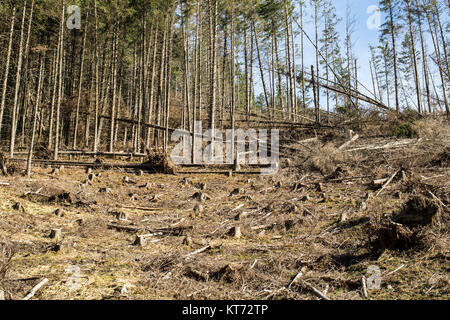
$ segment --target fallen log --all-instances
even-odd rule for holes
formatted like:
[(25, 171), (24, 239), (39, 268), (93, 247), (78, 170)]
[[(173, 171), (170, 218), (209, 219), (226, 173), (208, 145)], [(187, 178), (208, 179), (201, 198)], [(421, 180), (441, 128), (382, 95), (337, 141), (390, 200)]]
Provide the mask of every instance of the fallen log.
[(203, 252), (212, 248), (210, 245), (204, 247), (194, 251), (184, 256), (187, 258), (187, 257), (191, 257), (198, 254)]
[(162, 208), (143, 207), (127, 206), (122, 206), (119, 208), (126, 209), (144, 211), (161, 211), (164, 209)]
[(141, 230), (141, 228), (133, 226), (128, 226), (113, 224), (108, 224), (108, 228), (113, 229), (119, 230), (120, 231), (124, 231), (131, 232), (135, 233)]
[[(130, 169), (148, 171), (162, 171), (164, 168), (158, 165), (154, 165), (147, 163), (140, 164), (120, 163), (110, 163), (88, 162), (66, 161), (61, 161), (38, 159), (33, 160), (33, 164), (44, 164), (53, 166), (80, 167), (84, 167), (96, 169), (111, 169), (109, 170)], [(199, 171), (178, 171), (177, 174), (223, 174), (228, 175), (230, 171), (228, 170), (223, 170), (215, 169), (217, 170)], [(244, 171), (234, 172), (237, 174), (246, 175), (261, 174), (261, 171)], [(184, 164), (180, 167), (192, 167), (201, 168), (205, 167), (204, 165), (190, 164)], [(26, 159), (16, 158), (11, 158), (10, 161), (17, 162), (23, 162), (27, 161)], [(249, 167), (267, 168), (271, 165), (249, 165)], [(232, 167), (232, 165), (216, 165), (211, 167), (213, 168)]]
[[(277, 225), (276, 223), (272, 223), (270, 224), (263, 225), (257, 226), (255, 226), (251, 227), (251, 230), (260, 230), (264, 229), (264, 230), (273, 228), (276, 224)], [(268, 216), (267, 214), (266, 218)]]
[(183, 235), (187, 232), (185, 231), (192, 230), (194, 226), (190, 225), (189, 226), (169, 227), (165, 228), (161, 228), (152, 230), (152, 232), (166, 234), (170, 235), (179, 236)]

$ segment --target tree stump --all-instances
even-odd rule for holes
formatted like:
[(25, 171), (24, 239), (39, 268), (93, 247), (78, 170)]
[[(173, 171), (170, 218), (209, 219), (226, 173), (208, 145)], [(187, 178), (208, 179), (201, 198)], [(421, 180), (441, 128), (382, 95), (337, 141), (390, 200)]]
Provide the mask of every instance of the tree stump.
[(204, 208), (201, 204), (197, 203), (194, 207), (194, 216), (201, 216), (204, 210)]
[(52, 229), (50, 233), (50, 237), (51, 239), (55, 239), (56, 241), (60, 241), (62, 237), (62, 229), (58, 228), (60, 229)]
[(238, 239), (239, 238), (242, 236), (241, 230), (240, 226), (235, 226), (231, 228), (228, 234), (233, 237)]
[(13, 206), (13, 209), (20, 212), (25, 213), (26, 213), (26, 211), (22, 204), (20, 202), (16, 202)]
[(63, 209), (59, 208), (55, 210), (54, 213), (57, 217), (64, 217), (65, 213)]
[(183, 240), (182, 244), (185, 245), (189, 246), (190, 245), (192, 244), (192, 238), (190, 236), (186, 236)]
[(144, 235), (138, 235), (135, 240), (134, 245), (140, 246), (141, 247), (145, 247), (148, 243), (148, 237)]

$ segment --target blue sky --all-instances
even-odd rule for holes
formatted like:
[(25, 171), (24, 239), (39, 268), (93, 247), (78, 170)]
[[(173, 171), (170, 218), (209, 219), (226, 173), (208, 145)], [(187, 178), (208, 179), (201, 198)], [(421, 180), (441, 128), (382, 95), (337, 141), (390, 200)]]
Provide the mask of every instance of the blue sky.
[[(378, 1), (370, 0), (336, 0), (332, 2), (336, 9), (336, 15), (342, 19), (337, 29), (340, 35), (341, 48), (344, 48), (344, 42), (346, 31), (346, 18), (347, 4), (350, 8), (355, 25), (352, 41), (354, 45), (354, 54), (358, 61), (358, 80), (373, 92), (369, 64), (370, 54), (369, 49), (369, 45), (376, 45), (379, 40), (379, 31), (376, 29), (369, 29), (367, 26), (367, 21), (371, 15), (366, 10), (371, 6), (378, 5)], [(314, 39), (314, 24), (311, 18), (311, 6), (307, 10), (308, 19), (306, 21), (306, 25), (305, 30), (312, 39)], [(315, 64), (314, 48), (310, 45), (305, 50), (305, 65)]]
[[(370, 56), (369, 45), (376, 46), (379, 41), (379, 30), (375, 29), (371, 29), (367, 27), (367, 21), (372, 14), (366, 12), (370, 6), (378, 6), (378, 0), (334, 0), (333, 3), (336, 9), (336, 14), (341, 20), (337, 28), (339, 35), (342, 52), (344, 55), (344, 43), (346, 32), (346, 17), (347, 5), (349, 6), (354, 23), (352, 39), (354, 56), (358, 59), (358, 81), (364, 85), (358, 88), (362, 92), (372, 97), (372, 93), (373, 89), (369, 65)], [(306, 5), (304, 12), (304, 29), (313, 42), (315, 35), (314, 21), (312, 15), (314, 12), (309, 0), (304, 0)], [(306, 38), (304, 38), (305, 48), (305, 64), (306, 72), (309, 72), (309, 65), (315, 65), (315, 49)], [(256, 79), (255, 88), (257, 96), (263, 92), (257, 65), (255, 66), (254, 72)], [(301, 65), (300, 54), (300, 36), (298, 35), (295, 40), (296, 50), (296, 66)], [(294, 0), (295, 11), (298, 15), (299, 9), (298, 0)], [(281, 45), (280, 50), (284, 55), (284, 41)], [(299, 31), (298, 25), (294, 22), (294, 30)], [(319, 27), (319, 37), (321, 37), (321, 27)], [(243, 52), (240, 52), (240, 58), (243, 58)], [(369, 91), (365, 90), (363, 86), (369, 89)], [(381, 24), (383, 21), (383, 17), (381, 17)], [(256, 64), (257, 59), (254, 57)], [(322, 95), (324, 94), (322, 89)]]

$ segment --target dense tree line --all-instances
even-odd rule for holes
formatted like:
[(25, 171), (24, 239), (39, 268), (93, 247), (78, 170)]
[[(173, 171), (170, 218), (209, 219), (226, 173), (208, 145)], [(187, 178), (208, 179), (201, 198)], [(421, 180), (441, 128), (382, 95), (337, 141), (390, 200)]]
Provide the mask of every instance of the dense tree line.
[[(256, 114), (263, 119), (296, 122), (327, 122), (335, 113), (359, 115), (361, 100), (358, 94), (363, 85), (358, 79), (359, 62), (354, 50), (354, 21), (349, 8), (345, 17), (337, 17), (334, 0), (123, 0), (119, 1), (89, 0), (4, 0), (0, 5), (0, 40), (2, 44), (0, 104), (0, 132), (2, 144), (13, 155), (14, 151), (28, 150), (35, 142), (51, 151), (56, 160), (60, 149), (103, 151), (128, 150), (137, 153), (156, 146), (167, 150), (170, 128), (181, 127), (193, 132), (195, 120), (206, 120), (210, 128), (235, 126), (238, 119), (249, 119)], [(380, 6), (385, 20), (380, 31), (380, 42), (370, 47), (371, 59), (372, 99), (398, 112), (405, 108), (414, 109), (421, 113), (448, 111), (449, 62), (448, 57), (448, 2), (433, 0), (380, 0)], [(80, 7), (81, 24), (79, 29), (68, 28), (74, 13), (72, 5)], [(315, 64), (305, 65), (306, 44), (314, 46)], [(345, 23), (345, 34), (337, 30), (340, 23)], [(306, 26), (314, 26), (312, 35), (305, 32)]]

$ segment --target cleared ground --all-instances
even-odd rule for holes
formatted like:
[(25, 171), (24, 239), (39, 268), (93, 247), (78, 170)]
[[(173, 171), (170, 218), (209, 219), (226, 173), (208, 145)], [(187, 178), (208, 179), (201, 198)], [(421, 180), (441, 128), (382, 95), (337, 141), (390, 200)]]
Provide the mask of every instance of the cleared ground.
[[(429, 123), (421, 128), (417, 137), (409, 139), (364, 136), (342, 149), (337, 149), (350, 138), (343, 132), (331, 132), (319, 136), (317, 141), (301, 142), (314, 136), (297, 136), (281, 148), (281, 170), (276, 176), (207, 174), (181, 174), (176, 175), (94, 170), (90, 178), (85, 169), (65, 168), (51, 174), (52, 168), (34, 167), (31, 180), (22, 176), (21, 167), (16, 165), (16, 172), (0, 180), (11, 185), (0, 186), (0, 290), (4, 291), (6, 299), (21, 299), (45, 277), (49, 280), (32, 299), (320, 299), (321, 295), (331, 299), (446, 299), (450, 298), (449, 225), (450, 187), (448, 123), (434, 123), (434, 130)], [(369, 289), (376, 274), (379, 267), (381, 283), (380, 289)], [(50, 237), (53, 229), (61, 229), (61, 236)], [(366, 297), (362, 279), (364, 275), (369, 286)]]

